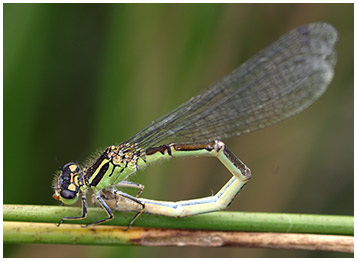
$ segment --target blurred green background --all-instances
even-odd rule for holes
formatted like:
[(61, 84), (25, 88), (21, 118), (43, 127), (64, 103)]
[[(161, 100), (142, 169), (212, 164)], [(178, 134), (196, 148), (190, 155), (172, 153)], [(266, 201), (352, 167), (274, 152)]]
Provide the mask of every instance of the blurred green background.
[[(323, 20), (334, 25), (339, 32), (340, 38), (337, 48), (338, 61), (334, 78), (326, 93), (306, 111), (277, 125), (246, 135), (225, 140), (231, 150), (251, 168), (254, 176), (230, 207), (229, 211), (281, 212), (353, 215), (353, 4), (4, 4), (4, 204), (59, 204), (51, 198), (54, 172), (69, 161), (83, 162), (99, 149), (122, 142), (156, 118), (173, 109), (230, 71), (283, 34), (302, 24)], [(47, 245), (4, 245), (4, 257), (327, 257), (350, 256), (336, 253), (258, 249), (175, 247), (111, 247)], [(216, 159), (179, 159), (155, 165), (137, 174), (132, 180), (146, 185), (143, 197), (164, 200), (179, 200), (210, 195), (229, 179), (230, 175)]]

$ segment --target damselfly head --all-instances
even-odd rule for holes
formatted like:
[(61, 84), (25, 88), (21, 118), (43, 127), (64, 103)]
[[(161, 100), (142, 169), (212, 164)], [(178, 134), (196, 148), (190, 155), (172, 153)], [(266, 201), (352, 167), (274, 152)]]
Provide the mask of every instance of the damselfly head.
[(52, 197), (57, 200), (61, 201), (65, 204), (70, 205), (74, 204), (78, 200), (79, 192), (79, 188), (80, 186), (79, 181), (80, 167), (75, 163), (71, 162), (64, 165), (57, 178), (54, 185), (55, 192)]

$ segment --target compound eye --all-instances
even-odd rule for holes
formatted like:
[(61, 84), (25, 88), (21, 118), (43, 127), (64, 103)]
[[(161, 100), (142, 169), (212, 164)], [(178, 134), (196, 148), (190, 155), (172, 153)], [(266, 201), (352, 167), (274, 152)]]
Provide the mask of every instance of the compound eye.
[(65, 199), (72, 199), (76, 197), (77, 192), (75, 191), (66, 190), (62, 190), (60, 193), (61, 197)]
[(63, 166), (62, 171), (64, 173), (75, 173), (79, 171), (79, 167), (76, 163), (70, 162), (72, 163), (67, 163), (67, 164)]

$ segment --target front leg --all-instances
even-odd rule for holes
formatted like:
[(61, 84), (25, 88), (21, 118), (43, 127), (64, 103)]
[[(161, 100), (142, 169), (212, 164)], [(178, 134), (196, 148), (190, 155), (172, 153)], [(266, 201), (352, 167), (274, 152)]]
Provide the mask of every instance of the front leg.
[(65, 220), (78, 220), (85, 219), (87, 215), (87, 209), (86, 196), (84, 193), (82, 196), (82, 215), (78, 217), (63, 217), (57, 225), (58, 228)]

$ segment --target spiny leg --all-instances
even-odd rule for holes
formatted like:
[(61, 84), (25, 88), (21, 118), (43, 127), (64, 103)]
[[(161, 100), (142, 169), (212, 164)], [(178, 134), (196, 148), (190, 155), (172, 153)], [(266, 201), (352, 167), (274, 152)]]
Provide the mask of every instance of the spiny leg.
[(102, 198), (100, 193), (96, 193), (96, 198), (102, 208), (104, 209), (108, 216), (108, 218), (104, 219), (91, 223), (84, 225), (85, 227), (96, 224), (100, 224), (108, 221), (114, 218), (114, 216), (111, 210), (106, 203)]
[(57, 227), (59, 227), (64, 221), (65, 220), (78, 220), (85, 219), (87, 215), (87, 209), (86, 196), (84, 193), (82, 196), (82, 215), (78, 217), (63, 217), (59, 223), (58, 222)]
[(139, 189), (139, 190), (135, 197), (138, 198), (142, 193), (144, 189), (144, 185), (141, 184), (128, 181), (122, 181), (115, 185), (117, 187), (125, 187), (130, 188)]
[(144, 212), (145, 208), (145, 204), (140, 201), (142, 200), (137, 199), (137, 198), (125, 193), (120, 191), (114, 190), (113, 192), (118, 198), (118, 204), (120, 201), (119, 197), (121, 197), (134, 202), (135, 203), (141, 205), (141, 210), (137, 211), (137, 212), (133, 218), (131, 220), (128, 225), (127, 229), (125, 229), (125, 231), (129, 230), (132, 225), (137, 218)]
[[(121, 181), (115, 185), (110, 188), (101, 190), (100, 192), (100, 196), (110, 208), (110, 209), (115, 210), (113, 209), (118, 209), (118, 204), (121, 205), (118, 190), (115, 188), (124, 187), (138, 189), (139, 189), (138, 193), (135, 196), (135, 198), (138, 198), (142, 193), (144, 189), (144, 185), (128, 181)], [(92, 199), (93, 204), (97, 205), (96, 202), (98, 202), (97, 197), (94, 193)], [(123, 200), (125, 201), (123, 197)]]

